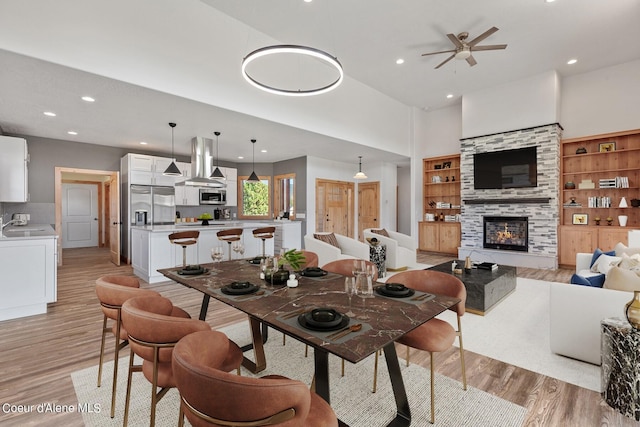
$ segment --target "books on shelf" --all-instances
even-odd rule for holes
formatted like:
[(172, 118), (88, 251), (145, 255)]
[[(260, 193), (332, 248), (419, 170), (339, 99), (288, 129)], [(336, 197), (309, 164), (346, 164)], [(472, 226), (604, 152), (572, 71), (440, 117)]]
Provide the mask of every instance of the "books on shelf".
[(588, 207), (591, 208), (610, 208), (611, 206), (611, 197), (606, 196), (602, 197), (601, 197), (591, 196), (593, 197), (588, 197)]
[(619, 176), (609, 179), (599, 179), (599, 188), (629, 188), (629, 182), (628, 177)]

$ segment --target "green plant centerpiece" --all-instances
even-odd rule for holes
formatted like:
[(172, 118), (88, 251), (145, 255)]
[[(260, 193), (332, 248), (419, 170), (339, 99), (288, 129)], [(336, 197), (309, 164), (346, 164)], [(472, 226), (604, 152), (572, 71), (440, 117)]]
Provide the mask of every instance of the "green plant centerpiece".
[(278, 259), (278, 271), (272, 273), (273, 277), (273, 284), (285, 284), (289, 278), (290, 272), (286, 267), (287, 266), (293, 271), (299, 271), (306, 261), (304, 254), (296, 249), (292, 249), (283, 253)]

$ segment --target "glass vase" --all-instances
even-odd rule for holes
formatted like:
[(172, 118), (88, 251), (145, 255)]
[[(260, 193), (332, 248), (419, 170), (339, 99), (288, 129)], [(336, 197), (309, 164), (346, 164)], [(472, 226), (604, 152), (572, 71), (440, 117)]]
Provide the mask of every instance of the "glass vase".
[(628, 321), (635, 329), (640, 329), (640, 291), (634, 291), (634, 296), (632, 300), (628, 302), (625, 306), (625, 314)]

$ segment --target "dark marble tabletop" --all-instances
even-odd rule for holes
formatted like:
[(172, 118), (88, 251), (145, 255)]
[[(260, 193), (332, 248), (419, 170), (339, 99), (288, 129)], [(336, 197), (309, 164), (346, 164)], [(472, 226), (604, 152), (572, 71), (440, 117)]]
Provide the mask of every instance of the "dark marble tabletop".
[[(181, 267), (157, 270), (170, 279), (201, 292), (242, 311), (276, 329), (316, 348), (320, 348), (354, 363), (359, 362), (379, 349), (459, 302), (456, 298), (437, 295), (430, 299), (412, 301), (423, 293), (419, 292), (408, 298), (392, 298), (379, 295), (364, 299), (354, 296), (351, 302), (351, 312), (355, 315), (350, 317), (348, 325), (361, 323), (364, 328), (336, 341), (328, 339), (329, 332), (308, 330), (297, 322), (297, 315), (290, 318), (286, 315), (310, 310), (320, 307), (329, 307), (343, 314), (350, 311), (349, 301), (344, 289), (344, 277), (333, 273), (319, 278), (298, 277), (299, 286), (295, 288), (283, 287), (272, 288), (263, 280), (259, 278), (260, 267), (245, 260), (234, 260), (202, 265), (209, 270), (206, 274), (191, 276), (177, 274)], [(256, 294), (234, 296), (222, 293), (221, 289), (235, 281), (248, 281), (261, 287)]]

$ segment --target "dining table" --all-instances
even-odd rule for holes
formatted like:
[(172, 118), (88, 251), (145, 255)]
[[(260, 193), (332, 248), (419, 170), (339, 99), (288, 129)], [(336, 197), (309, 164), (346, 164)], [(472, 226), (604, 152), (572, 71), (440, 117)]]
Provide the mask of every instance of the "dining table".
[[(244, 356), (243, 366), (255, 373), (265, 370), (267, 363), (264, 348), (268, 328), (272, 328), (305, 343), (314, 350), (315, 392), (330, 404), (329, 353), (355, 364), (383, 349), (396, 405), (396, 417), (387, 425), (392, 426), (410, 426), (411, 414), (394, 342), (403, 335), (457, 304), (460, 300), (453, 297), (429, 294), (412, 290), (402, 296), (386, 292), (386, 284), (375, 284), (372, 297), (350, 299), (345, 290), (345, 276), (324, 271), (306, 275), (304, 271), (296, 275), (298, 287), (274, 286), (260, 278), (260, 265), (253, 259), (238, 259), (200, 265), (201, 271), (197, 274), (180, 267), (160, 269), (159, 272), (169, 279), (203, 293), (199, 318), (205, 320), (211, 297), (247, 314), (251, 331), (254, 361)], [(318, 311), (335, 313), (340, 322), (330, 330), (319, 328), (310, 315)], [(335, 339), (332, 334), (337, 334), (334, 329), (343, 330)]]

